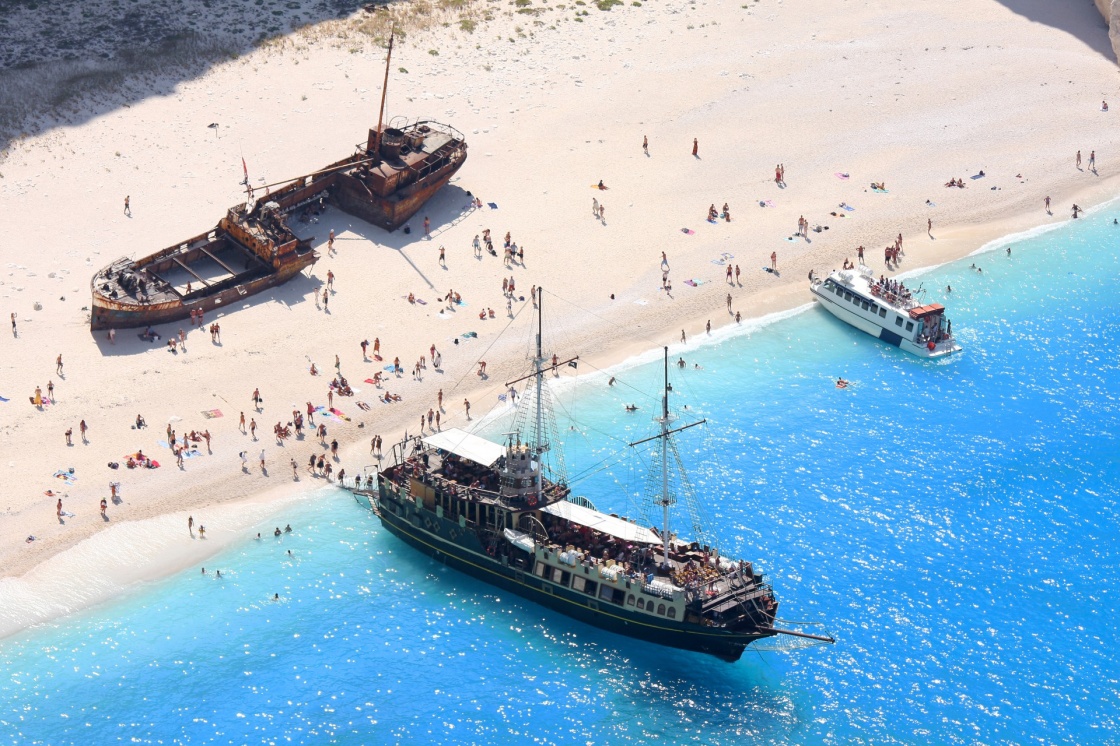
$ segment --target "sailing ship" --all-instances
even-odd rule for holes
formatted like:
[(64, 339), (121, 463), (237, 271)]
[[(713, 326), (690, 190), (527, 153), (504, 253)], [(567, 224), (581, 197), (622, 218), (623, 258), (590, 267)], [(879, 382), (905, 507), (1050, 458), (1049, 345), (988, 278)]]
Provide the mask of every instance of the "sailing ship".
[(543, 294), (538, 292), (537, 331), (532, 373), (505, 385), (528, 382), (517, 410), (515, 429), (499, 444), (456, 428), (407, 438), (393, 449), (392, 464), (379, 472), (366, 474), (343, 486), (367, 501), (390, 533), (421, 552), (460, 571), (580, 621), (640, 641), (709, 654), (728, 661), (737, 661), (749, 644), (782, 636), (785, 648), (833, 643), (831, 636), (803, 631), (805, 623), (780, 623), (774, 589), (751, 562), (724, 557), (710, 540), (681, 538), (671, 529), (673, 508), (682, 496), (690, 501), (689, 512), (697, 529), (697, 504), (682, 470), (673, 437), (703, 421), (676, 427), (671, 413), (668, 354), (665, 349), (665, 383), (655, 435), (629, 445), (654, 444), (657, 493), (653, 501), (661, 510), (660, 529), (598, 510), (587, 498), (574, 495), (563, 473), (560, 445), (551, 412), (545, 374), (579, 359), (547, 361), (541, 347)]
[(962, 351), (952, 332), (952, 322), (944, 317), (945, 307), (938, 303), (921, 304), (904, 282), (887, 278), (874, 279), (871, 269), (861, 264), (855, 267), (834, 271), (826, 278), (813, 278), (810, 282), (810, 290), (816, 300), (835, 317), (862, 331), (918, 357), (936, 358)]
[[(329, 204), (387, 231), (394, 231), (412, 217), (464, 165), (467, 147), (464, 136), (451, 126), (430, 120), (409, 121), (398, 117), (385, 123), (385, 105), (394, 35), (390, 35), (378, 123), (352, 155), (315, 172), (253, 189), (245, 169), (246, 202), (231, 208), (214, 229), (140, 259), (120, 258), (92, 277), (91, 329), (131, 328), (181, 320), (200, 310), (205, 313), (228, 308), (230, 303), (286, 282), (319, 259), (312, 247), (313, 237), (299, 238), (288, 224), (292, 216), (310, 224)], [(262, 188), (266, 193), (259, 199), (254, 195)]]

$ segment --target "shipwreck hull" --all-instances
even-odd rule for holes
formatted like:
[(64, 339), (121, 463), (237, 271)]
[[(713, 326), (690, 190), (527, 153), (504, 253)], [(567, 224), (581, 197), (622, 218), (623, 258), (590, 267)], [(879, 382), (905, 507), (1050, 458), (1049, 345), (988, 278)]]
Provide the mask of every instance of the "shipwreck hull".
[(212, 294), (200, 297), (143, 304), (122, 301), (106, 297), (95, 288), (93, 292), (90, 326), (93, 331), (101, 330), (137, 328), (178, 321), (189, 318), (192, 312), (200, 309), (207, 314), (221, 312), (233, 307), (235, 303), (270, 288), (283, 284), (317, 260), (317, 254), (307, 254), (305, 260), (284, 266), (279, 271), (243, 281)]
[(382, 197), (373, 193), (359, 180), (347, 174), (339, 174), (335, 181), (332, 199), (342, 210), (364, 221), (390, 232), (395, 231), (415, 215), (451, 178), (465, 162), (465, 158), (449, 163), (420, 181), (407, 186), (388, 197)]

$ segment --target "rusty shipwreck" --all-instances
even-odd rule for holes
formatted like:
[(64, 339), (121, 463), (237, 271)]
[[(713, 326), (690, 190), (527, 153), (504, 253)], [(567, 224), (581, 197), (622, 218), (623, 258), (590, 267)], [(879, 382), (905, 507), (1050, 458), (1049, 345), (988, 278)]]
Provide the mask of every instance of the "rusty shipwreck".
[(225, 217), (210, 231), (140, 259), (121, 258), (99, 271), (91, 280), (92, 300), (90, 325), (92, 330), (146, 326), (185, 319), (198, 310), (209, 313), (226, 309), (232, 303), (285, 282), (315, 262), (319, 254), (311, 247), (315, 237), (299, 238), (289, 225), (290, 216), (307, 223), (328, 206), (336, 207), (364, 221), (392, 232), (409, 220), (465, 163), (467, 147), (464, 136), (451, 126), (430, 120), (394, 118), (385, 123), (385, 96), (394, 37), (390, 38), (378, 123), (352, 155), (312, 173), (254, 189), (245, 176), (246, 202), (229, 209)]

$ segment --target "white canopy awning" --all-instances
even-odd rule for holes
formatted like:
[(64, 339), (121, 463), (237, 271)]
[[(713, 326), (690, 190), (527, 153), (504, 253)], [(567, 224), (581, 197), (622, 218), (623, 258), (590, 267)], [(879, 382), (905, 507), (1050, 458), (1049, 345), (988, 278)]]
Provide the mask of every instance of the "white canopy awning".
[(645, 544), (656, 544), (662, 540), (651, 530), (618, 518), (566, 501), (561, 501), (544, 507), (543, 511), (552, 515), (632, 543)]
[(504, 447), (482, 438), (471, 434), (461, 429), (451, 428), (425, 438), (421, 441), (432, 447), (449, 452), (471, 461), (488, 467), (493, 465), (505, 452)]

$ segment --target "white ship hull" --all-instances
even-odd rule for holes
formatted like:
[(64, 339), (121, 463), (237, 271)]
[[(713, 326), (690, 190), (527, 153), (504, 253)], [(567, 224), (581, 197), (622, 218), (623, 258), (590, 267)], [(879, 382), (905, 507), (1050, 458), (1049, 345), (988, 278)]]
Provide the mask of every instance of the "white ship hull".
[(909, 310), (875, 297), (870, 291), (865, 276), (834, 273), (825, 281), (813, 281), (810, 289), (816, 300), (836, 318), (886, 343), (921, 358), (940, 358), (962, 350), (950, 334), (939, 333), (931, 335), (920, 319), (913, 319)]

